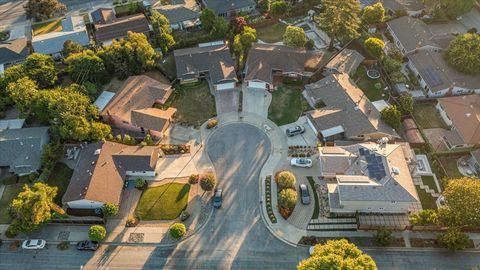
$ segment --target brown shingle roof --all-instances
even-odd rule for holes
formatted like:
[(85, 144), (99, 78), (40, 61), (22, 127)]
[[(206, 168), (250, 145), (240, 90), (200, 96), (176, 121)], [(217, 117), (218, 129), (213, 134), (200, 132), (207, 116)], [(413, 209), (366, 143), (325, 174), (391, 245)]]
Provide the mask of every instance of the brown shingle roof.
[(95, 24), (95, 35), (97, 42), (110, 41), (117, 38), (121, 38), (126, 37), (129, 31), (139, 33), (147, 33), (150, 31), (149, 22), (143, 14), (139, 14), (115, 19), (113, 22), (102, 24)]
[(440, 98), (438, 101), (443, 109), (447, 114), (464, 143), (471, 145), (480, 144), (480, 95), (470, 95), (468, 96), (460, 96)]
[(86, 147), (82, 151), (66, 192), (61, 201), (65, 203), (83, 199), (101, 202), (107, 202), (119, 205), (126, 171), (150, 171), (154, 170), (158, 160), (159, 148), (155, 146), (129, 146), (117, 143), (108, 142), (102, 143), (97, 143), (91, 144)]
[(177, 110), (171, 107), (166, 110), (162, 110), (155, 108), (148, 108), (136, 110), (132, 111), (131, 116), (132, 124), (146, 129), (153, 130), (163, 131), (166, 127), (173, 116)]

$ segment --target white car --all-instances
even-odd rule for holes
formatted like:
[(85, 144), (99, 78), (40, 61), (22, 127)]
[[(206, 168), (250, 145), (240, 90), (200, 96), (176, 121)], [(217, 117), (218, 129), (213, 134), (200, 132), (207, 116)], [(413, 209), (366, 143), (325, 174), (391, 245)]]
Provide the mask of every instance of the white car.
[(46, 241), (45, 240), (37, 239), (28, 239), (30, 240), (25, 240), (22, 245), (22, 248), (25, 249), (42, 249), (45, 247), (46, 243)]
[(313, 255), (314, 251), (314, 247), (316, 246), (310, 246), (309, 249), (309, 254), (310, 256)]
[(308, 158), (292, 158), (291, 161), (291, 166), (302, 167), (307, 168), (311, 168), (312, 166), (312, 160)]

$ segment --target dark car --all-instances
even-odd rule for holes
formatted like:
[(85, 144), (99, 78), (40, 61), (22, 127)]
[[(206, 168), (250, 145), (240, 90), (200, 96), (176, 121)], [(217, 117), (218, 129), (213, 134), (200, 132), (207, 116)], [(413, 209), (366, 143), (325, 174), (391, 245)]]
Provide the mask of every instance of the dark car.
[(296, 135), (301, 134), (305, 132), (305, 128), (301, 126), (298, 126), (297, 124), (297, 126), (290, 128), (289, 127), (286, 131), (286, 135), (290, 137)]
[(300, 184), (299, 189), (300, 187), (300, 191), (301, 199), (302, 204), (306, 205), (310, 204), (310, 197), (309, 193), (308, 188), (305, 184)]
[(94, 251), (98, 249), (99, 245), (99, 243), (95, 241), (85, 240), (84, 241), (78, 242), (76, 246), (77, 250), (90, 250)]
[(223, 197), (223, 193), (222, 189), (216, 189), (215, 192), (213, 202), (213, 206), (216, 208), (220, 208), (222, 204)]
[(127, 189), (129, 187), (130, 183), (130, 181), (126, 181), (128, 180), (124, 181), (124, 184), (123, 189)]

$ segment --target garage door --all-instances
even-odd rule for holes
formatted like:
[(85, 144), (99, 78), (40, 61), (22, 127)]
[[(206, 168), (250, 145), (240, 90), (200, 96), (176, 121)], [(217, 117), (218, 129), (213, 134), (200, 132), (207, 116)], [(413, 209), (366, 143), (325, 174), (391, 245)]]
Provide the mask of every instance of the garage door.
[(267, 88), (265, 82), (259, 82), (249, 81), (248, 83), (248, 87), (254, 88), (265, 89)]
[(227, 82), (229, 83), (224, 83), (215, 85), (217, 91), (218, 90), (226, 90), (235, 88), (235, 82)]

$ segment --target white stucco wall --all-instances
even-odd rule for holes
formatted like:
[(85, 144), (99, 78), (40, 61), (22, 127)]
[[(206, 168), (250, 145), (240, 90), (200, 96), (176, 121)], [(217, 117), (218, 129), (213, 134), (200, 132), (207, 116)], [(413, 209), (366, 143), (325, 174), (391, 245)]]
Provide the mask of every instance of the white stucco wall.
[(132, 177), (143, 177), (141, 176), (148, 177), (154, 177), (155, 175), (155, 171), (126, 171), (126, 175)]
[(95, 209), (100, 208), (105, 204), (102, 202), (94, 201), (83, 199), (85, 200), (80, 200), (69, 202), (67, 204), (69, 208), (76, 209)]
[(267, 84), (266, 82), (254, 81), (248, 81), (247, 83), (248, 87), (253, 88), (263, 89), (267, 89)]
[(340, 204), (344, 207), (339, 209), (331, 209), (331, 212), (342, 213), (353, 213), (357, 212), (374, 213), (404, 213), (408, 212), (408, 210), (412, 203), (406, 202), (398, 202), (376, 201), (341, 201)]
[(217, 84), (214, 86), (216, 90), (227, 90), (235, 88), (235, 82), (226, 82), (228, 83), (223, 83)]

